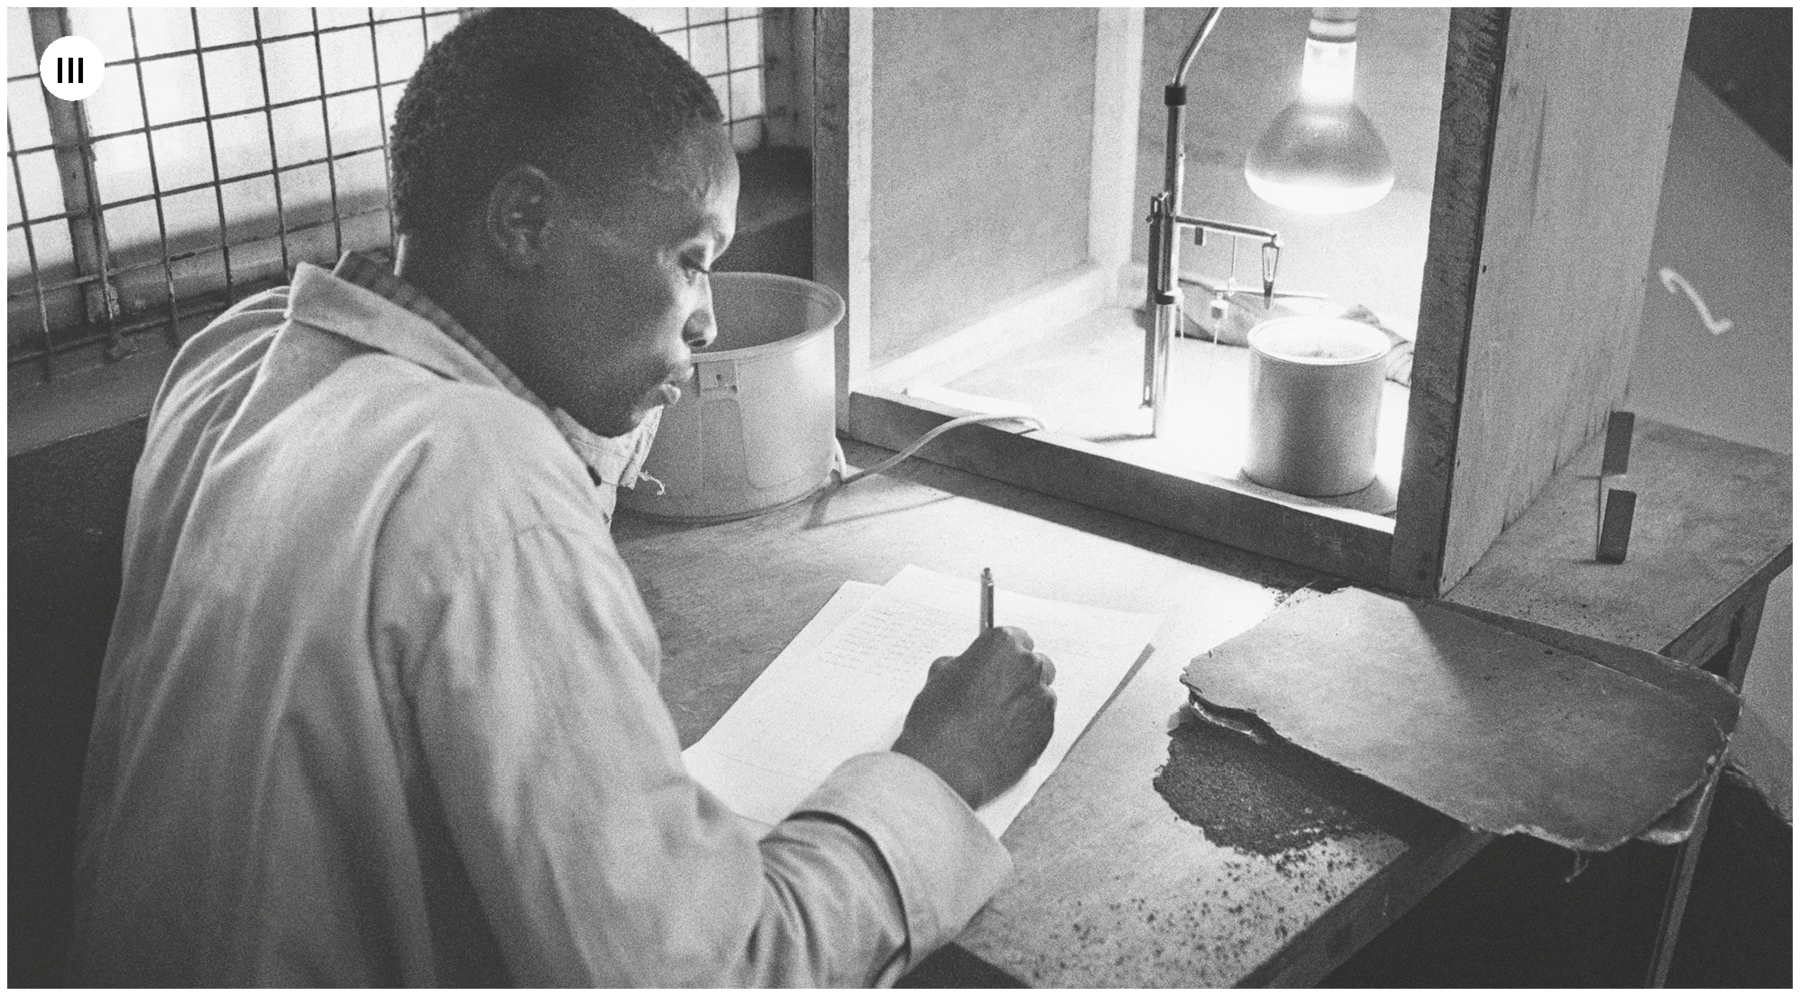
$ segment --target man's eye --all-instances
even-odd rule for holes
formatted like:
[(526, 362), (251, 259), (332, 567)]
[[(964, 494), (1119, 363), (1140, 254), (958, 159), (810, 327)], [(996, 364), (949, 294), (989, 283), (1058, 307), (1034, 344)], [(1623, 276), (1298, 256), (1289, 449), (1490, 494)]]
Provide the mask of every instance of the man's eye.
[(710, 276), (712, 273), (712, 269), (697, 260), (689, 258), (683, 258), (682, 263), (683, 267), (695, 275)]

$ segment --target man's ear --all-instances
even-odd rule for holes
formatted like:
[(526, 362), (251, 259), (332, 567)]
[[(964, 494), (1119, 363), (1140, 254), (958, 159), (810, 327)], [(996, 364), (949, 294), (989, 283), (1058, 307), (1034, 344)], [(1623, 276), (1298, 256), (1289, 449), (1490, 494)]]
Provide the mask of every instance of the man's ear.
[(523, 271), (536, 268), (542, 261), (551, 227), (551, 208), (556, 192), (555, 182), (537, 167), (520, 164), (497, 179), (490, 190), (484, 222), (484, 234), (489, 247), (496, 252), (508, 270)]

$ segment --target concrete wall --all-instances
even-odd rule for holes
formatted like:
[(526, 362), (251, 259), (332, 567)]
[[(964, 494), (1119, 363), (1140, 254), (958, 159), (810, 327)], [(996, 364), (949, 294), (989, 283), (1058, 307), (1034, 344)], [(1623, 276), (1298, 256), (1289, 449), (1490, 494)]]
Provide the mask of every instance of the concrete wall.
[(876, 366), (971, 324), (1004, 300), (1083, 263), (1087, 257), (1089, 177), (1097, 16), (1088, 8), (1032, 9), (880, 8), (874, 14), (871, 245), (871, 359)]

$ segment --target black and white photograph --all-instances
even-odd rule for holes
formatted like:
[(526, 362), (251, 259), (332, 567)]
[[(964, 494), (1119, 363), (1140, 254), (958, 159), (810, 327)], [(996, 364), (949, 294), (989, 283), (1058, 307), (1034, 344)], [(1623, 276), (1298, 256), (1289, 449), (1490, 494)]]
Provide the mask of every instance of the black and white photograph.
[(1793, 984), (1793, 13), (1789, 7), (125, 7), (7, 8), (8, 987), (1790, 988)]

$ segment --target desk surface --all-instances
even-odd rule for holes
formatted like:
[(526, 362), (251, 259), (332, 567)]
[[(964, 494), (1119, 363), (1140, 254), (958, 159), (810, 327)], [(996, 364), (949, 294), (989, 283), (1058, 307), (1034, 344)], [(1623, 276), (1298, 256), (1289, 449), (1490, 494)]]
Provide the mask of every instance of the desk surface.
[[(1274, 601), (1321, 577), (1261, 557), (920, 461), (757, 519), (710, 526), (670, 524), (621, 513), (614, 533), (658, 624), (665, 650), (662, 689), (686, 745), (707, 730), (846, 579), (883, 583), (907, 563), (969, 577), (990, 565), (1005, 586), (1073, 601), (1165, 615), (1154, 649), (1003, 838), (1017, 860), (1014, 879), (958, 941), (967, 950), (1029, 984), (1061, 986), (1160, 986), (1315, 981), (1479, 848), (1486, 838), (1374, 784), (1295, 749), (1261, 748), (1199, 726), (1168, 727), (1186, 697), (1179, 680), (1209, 609), (1203, 597), (1217, 570), (1267, 587)], [(881, 451), (851, 446), (851, 462), (866, 465)]]

